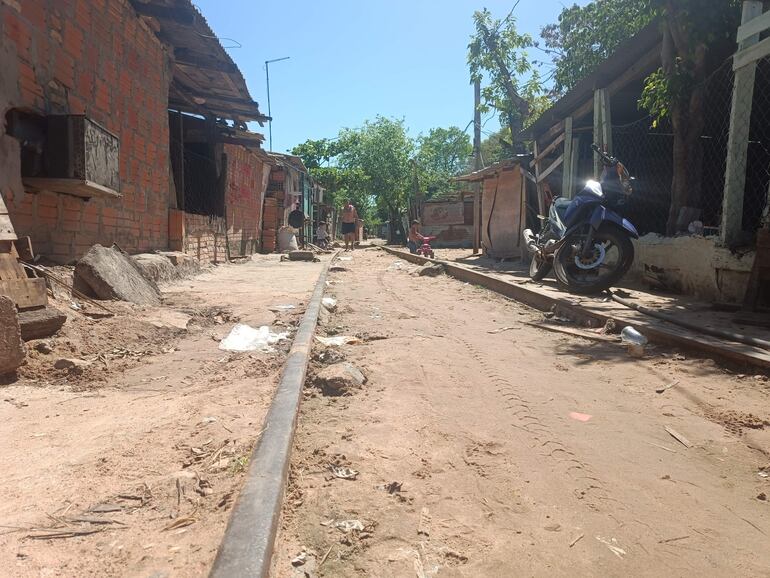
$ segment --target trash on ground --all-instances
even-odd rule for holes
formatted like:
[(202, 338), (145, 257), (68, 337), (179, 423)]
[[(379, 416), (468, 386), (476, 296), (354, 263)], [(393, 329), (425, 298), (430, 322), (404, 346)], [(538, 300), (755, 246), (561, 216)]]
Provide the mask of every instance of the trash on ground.
[(394, 481), (387, 484), (381, 486), (387, 493), (392, 495), (401, 492), (403, 484), (403, 482), (398, 482)]
[(591, 415), (577, 412), (570, 412), (569, 417), (578, 421), (585, 422), (589, 421), (592, 417)]
[(657, 388), (655, 391), (659, 394), (663, 393), (667, 390), (676, 386), (679, 382), (679, 380), (675, 380), (675, 381), (669, 384), (662, 387)]
[(219, 349), (227, 351), (237, 351), (242, 352), (260, 350), (266, 352), (272, 351), (272, 346), (280, 341), (288, 339), (288, 333), (284, 332), (280, 333), (273, 333), (268, 326), (262, 326), (258, 329), (253, 328), (245, 324), (237, 323), (230, 332), (219, 344)]
[(770, 466), (766, 466), (766, 467), (761, 468), (759, 472), (758, 473), (759, 476), (763, 478), (770, 478)]
[(352, 336), (338, 335), (329, 337), (315, 336), (317, 341), (324, 345), (329, 346), (339, 346), (353, 344), (361, 342), (359, 338)]
[(390, 270), (399, 270), (403, 268), (406, 264), (405, 262), (400, 260), (396, 260), (387, 268)]
[(294, 305), (287, 304), (285, 305), (275, 305), (268, 308), (271, 311), (277, 312), (278, 311), (286, 311), (291, 310), (296, 308), (296, 306)]
[(359, 389), (366, 382), (366, 378), (360, 370), (349, 362), (341, 362), (330, 365), (319, 372), (315, 379), (315, 384), (327, 393), (337, 395), (345, 393), (352, 389)]
[(626, 555), (626, 551), (617, 545), (618, 541), (614, 538), (608, 540), (599, 536), (596, 536), (596, 539), (600, 542), (606, 545), (617, 557), (621, 558)]
[(352, 520), (347, 520), (339, 521), (334, 523), (334, 527), (340, 530), (345, 533), (348, 533), (352, 531), (364, 531), (364, 525), (360, 520), (354, 519)]
[(631, 356), (636, 357), (642, 357), (644, 353), (644, 347), (648, 342), (647, 338), (631, 326), (625, 326), (621, 332), (621, 341), (628, 346), (628, 351)]
[(342, 256), (337, 259), (340, 261), (353, 261), (353, 257), (346, 256)]
[(337, 466), (333, 464), (329, 464), (329, 469), (334, 477), (341, 479), (351, 480), (355, 480), (358, 476), (359, 472), (350, 468)]
[(291, 560), (291, 562), (292, 566), (296, 567), (301, 566), (305, 564), (307, 560), (307, 556), (306, 552), (301, 552), (301, 553)]
[(504, 327), (493, 330), (488, 331), (487, 333), (492, 334), (498, 334), (507, 331), (517, 329), (519, 328), (511, 326), (507, 326), (505, 327)]
[(435, 277), (440, 275), (445, 272), (445, 266), (439, 263), (427, 265), (419, 269), (418, 276), (424, 276)]
[(684, 436), (669, 426), (665, 426), (665, 430), (673, 437), (683, 445), (688, 448), (692, 447), (691, 442)]
[(569, 547), (571, 548), (575, 546), (584, 536), (585, 535), (581, 533), (570, 542)]
[(332, 312), (336, 310), (337, 306), (337, 300), (331, 297), (323, 297), (322, 301), (322, 305), (328, 310)]

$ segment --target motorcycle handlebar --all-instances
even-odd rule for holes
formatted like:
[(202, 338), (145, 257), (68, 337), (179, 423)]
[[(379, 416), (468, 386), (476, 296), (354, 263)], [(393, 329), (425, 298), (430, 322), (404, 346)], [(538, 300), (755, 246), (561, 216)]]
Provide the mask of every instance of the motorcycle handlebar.
[(617, 159), (608, 155), (607, 153), (601, 150), (597, 144), (593, 143), (590, 145), (594, 152), (600, 156), (605, 165), (609, 166), (613, 166), (617, 163)]

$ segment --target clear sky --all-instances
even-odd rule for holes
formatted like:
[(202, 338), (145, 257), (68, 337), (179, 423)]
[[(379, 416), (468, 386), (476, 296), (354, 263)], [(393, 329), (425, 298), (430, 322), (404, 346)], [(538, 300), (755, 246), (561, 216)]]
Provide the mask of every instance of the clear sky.
[[(511, 0), (486, 0), (482, 3), (469, 0), (206, 0), (194, 0), (218, 36), (235, 39), (243, 47), (228, 50), (246, 78), (252, 98), (258, 101), (263, 112), (267, 114), (267, 105), (264, 60), (290, 56), (290, 60), (270, 65), (270, 83), (273, 123), (273, 149), (282, 153), (307, 139), (332, 138), (343, 127), (356, 127), (377, 115), (404, 118), (412, 136), (427, 132), (431, 127), (456, 125), (464, 128), (473, 117), (473, 90), (469, 83), (466, 59), (467, 44), (473, 30), (472, 13), (485, 6), (498, 18), (504, 17), (514, 4)], [(521, 0), (516, 10), (519, 30), (537, 36), (542, 26), (555, 21), (563, 6), (573, 4), (575, 0)], [(486, 121), (485, 133), (500, 127), (495, 117)], [(222, 39), (223, 46), (233, 46), (232, 42)], [(532, 56), (542, 60), (544, 55), (540, 53)], [(267, 136), (267, 125), (261, 130)]]

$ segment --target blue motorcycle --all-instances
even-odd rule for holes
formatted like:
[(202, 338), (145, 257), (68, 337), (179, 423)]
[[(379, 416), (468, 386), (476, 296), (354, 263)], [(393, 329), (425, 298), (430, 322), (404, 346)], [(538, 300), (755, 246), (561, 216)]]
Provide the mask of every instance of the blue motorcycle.
[(617, 159), (600, 150), (598, 146), (592, 143), (592, 149), (600, 157), (603, 167), (600, 182), (589, 180), (581, 191), (572, 199), (557, 197), (550, 206), (548, 217), (540, 216), (542, 226), (539, 234), (527, 229), (523, 232), (524, 240), (532, 257), (530, 268), (530, 278), (541, 281), (552, 269), (560, 286), (573, 293), (586, 294), (601, 292), (616, 284), (630, 268), (634, 258), (634, 248), (632, 240), (639, 237), (637, 230), (630, 222), (612, 210), (624, 204), (626, 198), (632, 193), (631, 178), (625, 166)]

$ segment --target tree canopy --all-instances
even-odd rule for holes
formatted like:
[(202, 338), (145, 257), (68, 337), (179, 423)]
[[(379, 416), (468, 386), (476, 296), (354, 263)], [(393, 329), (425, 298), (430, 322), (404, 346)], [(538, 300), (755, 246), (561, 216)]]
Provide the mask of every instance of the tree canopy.
[(429, 195), (453, 189), (451, 178), (469, 168), (473, 149), (470, 138), (463, 130), (455, 126), (445, 128), (435, 128), (430, 130), (427, 135), (421, 135), (417, 140), (418, 151), (416, 157), (420, 180), (420, 187)]

